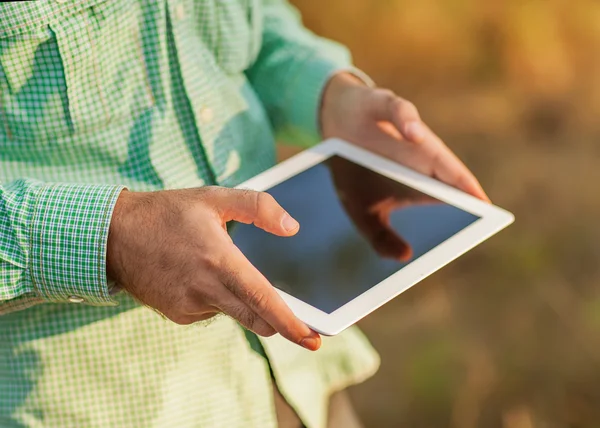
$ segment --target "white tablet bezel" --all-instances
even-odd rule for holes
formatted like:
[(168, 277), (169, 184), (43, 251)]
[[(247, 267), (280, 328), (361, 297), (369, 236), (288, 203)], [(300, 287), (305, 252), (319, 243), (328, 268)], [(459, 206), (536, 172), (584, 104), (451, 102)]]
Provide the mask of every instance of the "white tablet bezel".
[(238, 186), (240, 188), (264, 191), (313, 166), (334, 155), (338, 155), (411, 187), (481, 218), (389, 277), (333, 312), (328, 314), (278, 289), (278, 292), (296, 315), (314, 330), (325, 335), (336, 335), (373, 311), (512, 223), (515, 217), (510, 212), (479, 200), (454, 188), (354, 145), (338, 139), (330, 139), (281, 163)]

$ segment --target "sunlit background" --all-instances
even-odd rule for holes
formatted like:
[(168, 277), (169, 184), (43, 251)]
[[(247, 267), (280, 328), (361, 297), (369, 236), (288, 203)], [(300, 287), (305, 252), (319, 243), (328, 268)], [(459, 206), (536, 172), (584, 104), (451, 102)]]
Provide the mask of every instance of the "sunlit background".
[(494, 202), (516, 213), (516, 224), (369, 316), (360, 324), (382, 356), (382, 368), (374, 378), (350, 391), (355, 405), (367, 427), (458, 427), (463, 428), (600, 427), (600, 190), (600, 23), (600, 3), (595, 0), (326, 0), (294, 0), (310, 29), (350, 46), (357, 65), (373, 77), (379, 85), (388, 87), (417, 104), (425, 121), (450, 145), (478, 176)]

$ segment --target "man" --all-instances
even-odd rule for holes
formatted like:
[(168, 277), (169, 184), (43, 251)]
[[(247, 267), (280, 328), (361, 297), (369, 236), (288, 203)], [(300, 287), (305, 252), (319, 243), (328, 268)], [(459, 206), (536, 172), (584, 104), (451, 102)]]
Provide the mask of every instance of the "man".
[[(0, 191), (0, 427), (269, 427), (278, 424), (274, 401), (283, 402), (309, 427), (325, 427), (329, 394), (368, 377), (377, 368), (378, 358), (355, 328), (321, 344), (321, 338), (293, 315), (267, 281), (230, 241), (225, 225), (230, 219), (246, 222), (283, 236), (293, 235), (300, 226), (271, 198), (264, 194), (228, 189), (274, 164), (274, 136), (305, 146), (331, 136), (344, 138), (485, 199), (485, 195), (470, 172), (421, 121), (414, 106), (388, 91), (374, 88), (352, 66), (346, 50), (303, 29), (296, 13), (284, 0), (57, 0), (5, 3), (0, 8), (0, 168), (3, 185)], [(191, 324), (225, 312), (208, 324)]]

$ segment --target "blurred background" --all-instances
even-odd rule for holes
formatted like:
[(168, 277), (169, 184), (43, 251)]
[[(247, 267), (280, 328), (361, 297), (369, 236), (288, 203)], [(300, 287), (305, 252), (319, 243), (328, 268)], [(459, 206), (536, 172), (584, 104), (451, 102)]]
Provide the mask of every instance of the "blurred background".
[(474, 171), (495, 203), (515, 212), (517, 223), (363, 320), (360, 325), (382, 355), (382, 368), (374, 378), (351, 390), (353, 401), (367, 427), (456, 427), (465, 428), (600, 427), (600, 191), (600, 63), (600, 3), (595, 0), (327, 0), (293, 0), (304, 14), (305, 23), (316, 32), (345, 44), (352, 50), (357, 66), (419, 107), (422, 117)]

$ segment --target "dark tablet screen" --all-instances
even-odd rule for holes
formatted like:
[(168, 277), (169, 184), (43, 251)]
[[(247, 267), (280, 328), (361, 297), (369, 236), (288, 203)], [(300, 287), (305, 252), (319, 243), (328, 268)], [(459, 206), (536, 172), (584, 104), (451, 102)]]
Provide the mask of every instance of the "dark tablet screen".
[(301, 225), (297, 235), (290, 238), (282, 238), (267, 233), (251, 225), (236, 224), (231, 231), (234, 242), (254, 265), (277, 287), (291, 295), (327, 313), (333, 312), (476, 221), (479, 217), (433, 198), (339, 156), (332, 157), (267, 190)]

